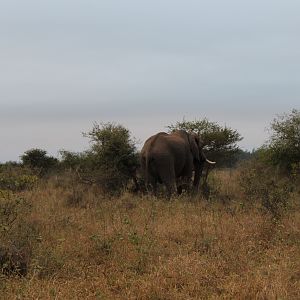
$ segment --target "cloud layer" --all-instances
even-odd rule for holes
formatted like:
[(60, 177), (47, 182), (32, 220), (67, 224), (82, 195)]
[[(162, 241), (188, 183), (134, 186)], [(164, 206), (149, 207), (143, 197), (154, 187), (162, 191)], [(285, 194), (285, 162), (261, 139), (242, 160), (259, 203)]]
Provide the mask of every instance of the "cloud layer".
[(183, 118), (192, 119), (205, 117), (237, 129), (245, 137), (241, 145), (248, 149), (259, 146), (267, 136), (265, 129), (275, 115), (299, 107), (300, 85), (299, 55), (300, 51), (300, 20), (298, 14), (300, 7), (299, 1), (253, 1), (249, 2), (216, 0), (207, 2), (195, 1), (125, 1), (44, 1), (30, 0), (23, 2), (12, 0), (2, 5), (0, 16), (1, 55), (0, 62), (0, 129), (1, 148), (0, 161), (15, 159), (24, 151), (33, 147), (45, 148), (55, 155), (60, 148), (80, 151), (87, 146), (87, 141), (82, 138), (81, 132), (90, 129), (94, 121), (117, 121), (130, 128), (133, 135), (142, 141), (148, 136)]

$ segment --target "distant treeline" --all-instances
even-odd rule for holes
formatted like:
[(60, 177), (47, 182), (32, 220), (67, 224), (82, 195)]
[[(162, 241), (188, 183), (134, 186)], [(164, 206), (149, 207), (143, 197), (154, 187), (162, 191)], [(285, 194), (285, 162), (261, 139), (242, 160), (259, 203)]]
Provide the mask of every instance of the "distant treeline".
[[(139, 175), (139, 155), (135, 140), (128, 129), (121, 125), (113, 123), (95, 123), (91, 131), (82, 134), (90, 140), (90, 147), (87, 151), (77, 153), (64, 150), (60, 151), (60, 158), (55, 158), (42, 149), (30, 149), (20, 156), (21, 162), (8, 162), (0, 165), (0, 170), (16, 168), (27, 168), (34, 176), (43, 177), (54, 173), (68, 171), (76, 172), (79, 178), (87, 182), (100, 184), (106, 191), (121, 191), (132, 180), (136, 181)], [(259, 148), (250, 152), (240, 149), (237, 143), (243, 139), (238, 131), (227, 126), (223, 126), (205, 119), (189, 121), (183, 120), (167, 127), (169, 132), (180, 129), (194, 132), (200, 135), (204, 143), (204, 150), (207, 157), (217, 162), (216, 168), (231, 168), (246, 160), (257, 159), (269, 166), (276, 166), (278, 170), (287, 174), (298, 174), (300, 169), (300, 112), (294, 109), (289, 113), (276, 117), (270, 125), (271, 134), (268, 140)], [(4, 180), (0, 178), (0, 190), (3, 185)]]

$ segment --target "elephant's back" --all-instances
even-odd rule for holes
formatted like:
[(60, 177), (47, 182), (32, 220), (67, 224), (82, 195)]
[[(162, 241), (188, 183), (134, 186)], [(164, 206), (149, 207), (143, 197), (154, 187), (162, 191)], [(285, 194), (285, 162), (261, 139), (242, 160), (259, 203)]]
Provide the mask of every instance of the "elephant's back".
[(160, 132), (150, 137), (146, 140), (142, 149), (141, 152), (143, 154), (151, 152), (151, 150), (161, 143), (160, 141), (159, 141), (161, 137), (168, 136), (168, 134), (164, 132)]
[(184, 161), (185, 159), (187, 148), (186, 149), (186, 144), (184, 140), (175, 136), (167, 134), (162, 134), (157, 136), (151, 141), (151, 145), (149, 148), (149, 157), (156, 158), (161, 158), (165, 160), (171, 159), (177, 161), (175, 160), (179, 160)]

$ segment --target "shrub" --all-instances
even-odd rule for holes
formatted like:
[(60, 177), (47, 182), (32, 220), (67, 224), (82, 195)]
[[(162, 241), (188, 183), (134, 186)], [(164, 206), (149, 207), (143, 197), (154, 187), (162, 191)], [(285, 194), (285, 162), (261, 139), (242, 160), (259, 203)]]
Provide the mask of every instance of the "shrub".
[(21, 191), (31, 189), (34, 187), (38, 180), (38, 177), (29, 169), (19, 164), (18, 164), (7, 163), (0, 166), (0, 189), (4, 190), (17, 191)]
[(136, 180), (136, 171), (139, 165), (138, 154), (133, 140), (130, 136), (130, 131), (121, 125), (117, 125), (113, 123), (95, 123), (91, 131), (83, 134), (86, 137), (90, 139), (91, 147), (87, 151), (80, 153), (71, 152), (64, 150), (60, 151), (61, 157), (60, 165), (63, 169), (75, 171), (78, 178), (82, 183), (97, 184), (105, 193), (118, 194), (127, 186), (130, 181)]
[(12, 192), (8, 191), (0, 190), (0, 238), (7, 234), (9, 235), (11, 229), (15, 223), (26, 201), (22, 198), (14, 195)]
[(22, 217), (28, 210), (29, 206), (26, 200), (16, 195), (9, 191), (4, 191), (0, 190), (0, 273), (7, 275), (16, 275), (14, 274), (25, 276), (27, 273), (31, 250), (30, 249), (30, 238), (27, 230), (27, 225), (23, 223)]
[(13, 247), (6, 247), (0, 246), (0, 274), (7, 275), (16, 275), (25, 276), (27, 275), (28, 267), (28, 261), (27, 257), (26, 252), (20, 250)]
[(37, 182), (38, 180), (37, 176), (33, 175), (17, 175), (1, 174), (0, 172), (0, 189), (4, 190), (19, 191), (25, 190), (32, 189)]
[(102, 123), (100, 125), (95, 123), (93, 129), (89, 132), (84, 134), (84, 136), (89, 138), (92, 145), (90, 150), (85, 152), (83, 156), (68, 156), (69, 160), (75, 165), (79, 165), (80, 172), (82, 176), (86, 181), (95, 182), (101, 186), (105, 192), (114, 193), (120, 193), (123, 188), (127, 186), (128, 182), (135, 177), (136, 170), (138, 166), (138, 156), (134, 142), (130, 136), (129, 130), (122, 126), (111, 123)]
[(300, 111), (294, 109), (291, 113), (281, 115), (274, 119), (271, 125), (271, 135), (264, 148), (264, 155), (266, 160), (273, 165), (279, 166), (281, 170), (288, 172), (288, 174), (295, 174), (300, 173)]
[(57, 166), (58, 162), (58, 160), (52, 156), (48, 156), (46, 151), (41, 149), (31, 149), (27, 151), (21, 156), (21, 160), (24, 166), (26, 166), (38, 173), (39, 175), (43, 175), (50, 171), (52, 169)]
[(66, 170), (67, 169), (75, 170), (81, 168), (83, 168), (88, 165), (89, 154), (88, 152), (84, 152), (80, 153), (72, 152), (65, 150), (61, 150), (60, 153), (61, 157), (60, 164), (61, 168)]

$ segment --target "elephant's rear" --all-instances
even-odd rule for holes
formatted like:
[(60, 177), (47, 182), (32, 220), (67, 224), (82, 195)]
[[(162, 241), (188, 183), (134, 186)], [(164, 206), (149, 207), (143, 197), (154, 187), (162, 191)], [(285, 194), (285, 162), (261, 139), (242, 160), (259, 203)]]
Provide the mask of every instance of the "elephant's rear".
[(152, 160), (150, 148), (151, 140), (151, 138), (145, 142), (145, 143), (141, 151), (141, 166), (142, 170), (146, 185), (149, 185), (149, 181), (150, 163)]
[(155, 162), (156, 158), (156, 146), (157, 142), (161, 136), (163, 136), (167, 135), (167, 133), (161, 132), (151, 137), (145, 142), (145, 143), (141, 151), (141, 165), (145, 180), (146, 185), (153, 184), (154, 182), (154, 184), (158, 181), (160, 181)]

